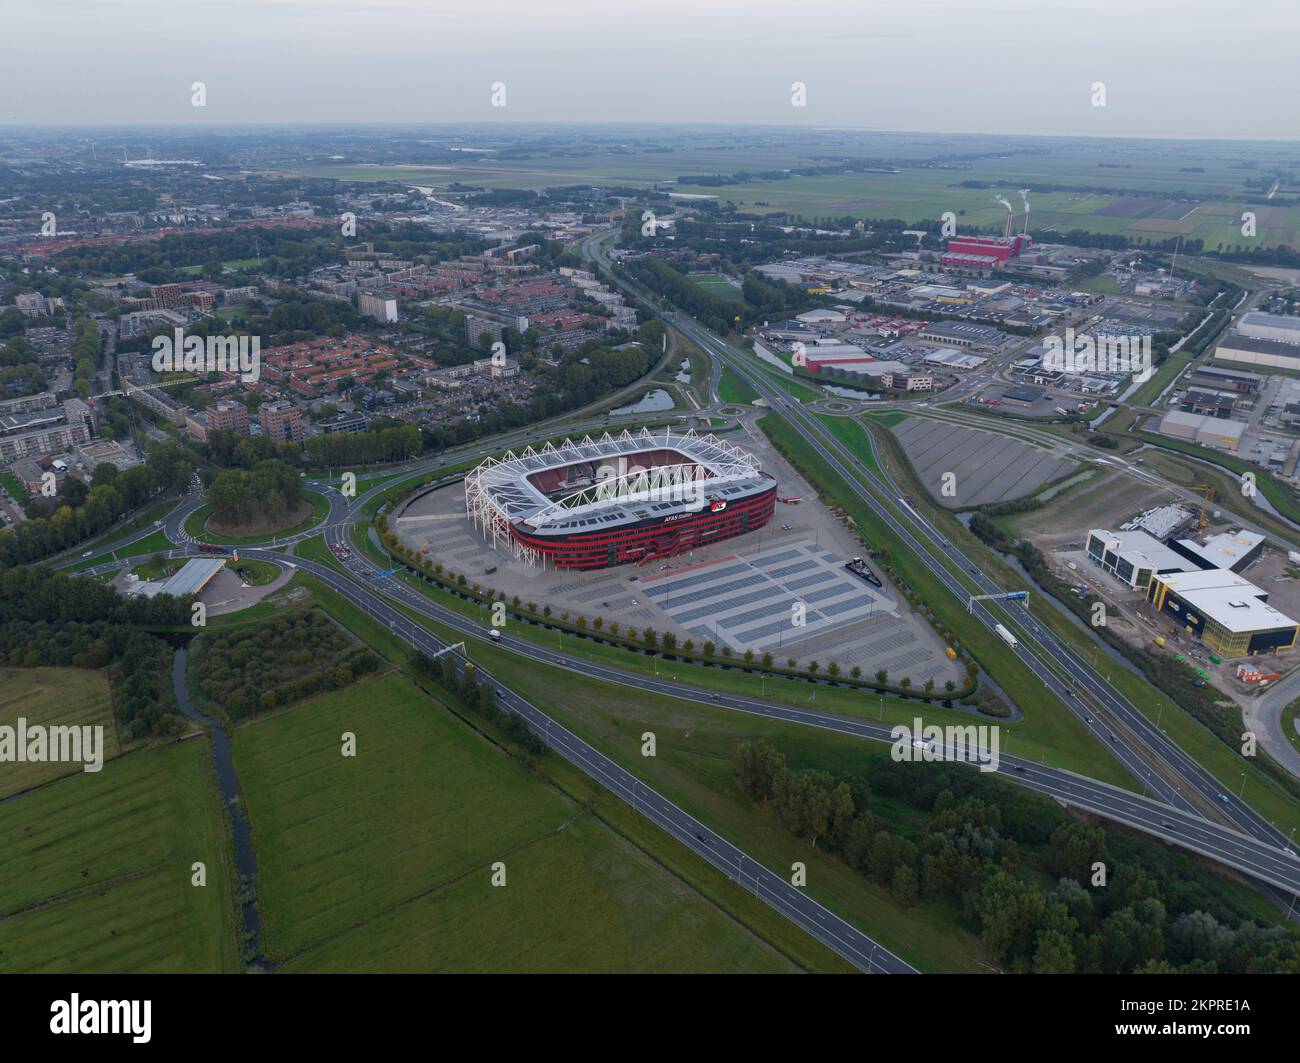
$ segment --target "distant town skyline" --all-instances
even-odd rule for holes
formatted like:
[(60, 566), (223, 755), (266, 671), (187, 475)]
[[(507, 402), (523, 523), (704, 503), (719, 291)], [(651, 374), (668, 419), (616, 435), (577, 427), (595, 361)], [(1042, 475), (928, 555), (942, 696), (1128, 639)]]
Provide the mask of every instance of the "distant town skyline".
[[(956, 0), (921, 0), (903, 5), (717, 0), (703, 6), (678, 0), (616, 4), (584, 0), (541, 5), (515, 0), (467, 8), (399, 0), (7, 0), (0, 20), (0, 124), (159, 125), (497, 123), (700, 123), (980, 134), (1286, 140), (1300, 137), (1300, 116), (1286, 103), (1300, 96), (1300, 69), (1292, 58), (1300, 30), (1300, 8), (1283, 0), (1257, 0), (1230, 10), (1206, 0), (1148, 2), (999, 0), (973, 5)], [(195, 82), (203, 82), (204, 107), (193, 107)]]

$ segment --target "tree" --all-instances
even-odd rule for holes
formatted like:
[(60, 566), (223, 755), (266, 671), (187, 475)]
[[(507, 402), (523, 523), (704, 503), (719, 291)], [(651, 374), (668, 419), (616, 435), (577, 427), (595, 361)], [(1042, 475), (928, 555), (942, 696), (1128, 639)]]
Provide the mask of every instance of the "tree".
[(778, 752), (764, 739), (741, 742), (737, 747), (735, 757), (737, 775), (742, 789), (751, 799), (766, 802), (771, 797), (775, 778), (784, 770), (785, 764), (784, 756)]
[(806, 774), (801, 777), (805, 782), (804, 789), (804, 812), (805, 830), (809, 834), (814, 850), (817, 846), (817, 841), (830, 827), (832, 804), (830, 794), (813, 780), (810, 775)]
[(878, 683), (885, 684), (888, 680), (888, 673), (887, 669), (882, 667), (875, 672), (875, 678)]
[(1033, 970), (1034, 974), (1068, 974), (1075, 972), (1075, 958), (1073, 946), (1070, 938), (1059, 929), (1047, 929), (1039, 933), (1034, 953)]
[(1105, 831), (1098, 827), (1091, 827), (1081, 823), (1064, 823), (1051, 834), (1047, 859), (1049, 870), (1056, 875), (1068, 877), (1084, 883), (1089, 881), (1094, 863), (1106, 861)]
[(890, 886), (893, 897), (902, 907), (907, 908), (913, 907), (919, 899), (919, 883), (915, 872), (912, 867), (901, 864), (895, 869)]
[(830, 794), (830, 822), (829, 833), (835, 848), (842, 850), (856, 817), (856, 810), (851, 788), (847, 782), (840, 782)]

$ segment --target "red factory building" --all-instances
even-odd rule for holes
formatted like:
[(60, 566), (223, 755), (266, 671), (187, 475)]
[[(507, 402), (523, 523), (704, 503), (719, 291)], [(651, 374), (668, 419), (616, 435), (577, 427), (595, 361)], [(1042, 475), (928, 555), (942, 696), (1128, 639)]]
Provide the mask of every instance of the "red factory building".
[(992, 269), (1019, 255), (1021, 251), (1032, 244), (1032, 239), (1024, 235), (1005, 237), (955, 237), (948, 242), (946, 251), (941, 257), (942, 264), (959, 268), (978, 269)]

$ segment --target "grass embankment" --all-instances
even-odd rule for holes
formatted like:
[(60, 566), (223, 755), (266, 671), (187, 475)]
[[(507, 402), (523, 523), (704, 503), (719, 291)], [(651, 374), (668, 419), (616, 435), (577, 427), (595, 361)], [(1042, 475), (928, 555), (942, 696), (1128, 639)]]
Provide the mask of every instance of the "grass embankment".
[(105, 553), (97, 553), (89, 558), (82, 558), (75, 563), (66, 567), (61, 571), (75, 572), (125, 558), (151, 555), (155, 553), (164, 553), (174, 547), (163, 532), (158, 530), (141, 539)]
[(751, 404), (759, 398), (758, 394), (751, 385), (730, 368), (724, 366), (721, 373), (719, 384), (719, 396), (722, 402), (740, 404)]

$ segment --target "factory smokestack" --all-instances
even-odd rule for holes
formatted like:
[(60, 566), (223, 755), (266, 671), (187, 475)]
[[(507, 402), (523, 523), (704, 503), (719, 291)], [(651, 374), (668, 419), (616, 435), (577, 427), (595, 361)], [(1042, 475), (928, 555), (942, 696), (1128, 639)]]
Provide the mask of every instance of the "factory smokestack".
[(1028, 236), (1028, 222), (1030, 211), (1030, 206), (1028, 196), (1029, 189), (1020, 189), (1019, 193), (1023, 201), (1025, 209), (1025, 213), (1022, 231), (1022, 235)]
[(995, 201), (1007, 208), (1008, 214), (1004, 227), (1004, 238), (1010, 238), (1014, 214), (1013, 208), (1007, 199), (1001, 196), (995, 196)]

